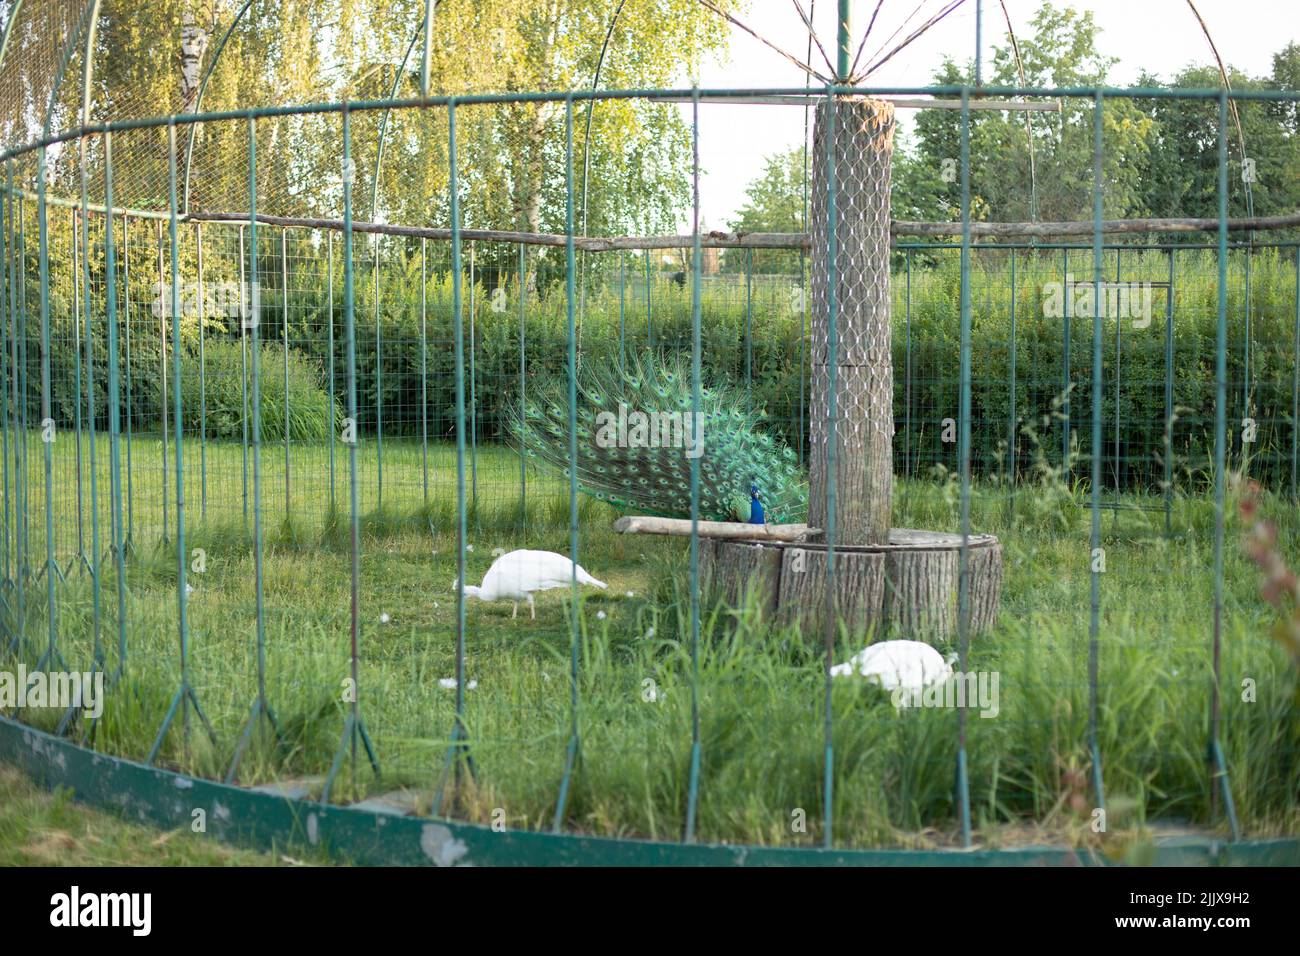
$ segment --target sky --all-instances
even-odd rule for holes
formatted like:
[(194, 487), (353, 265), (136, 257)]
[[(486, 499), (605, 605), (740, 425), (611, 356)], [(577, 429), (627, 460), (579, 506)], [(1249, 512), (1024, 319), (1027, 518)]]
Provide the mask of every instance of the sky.
[[(744, 203), (745, 186), (761, 173), (765, 156), (799, 145), (805, 131), (803, 107), (704, 103), (700, 109), (701, 215), (708, 228), (724, 228)], [(1213, 59), (1201, 29), (1185, 0), (1054, 0), (1055, 5), (1093, 11), (1102, 50), (1119, 60), (1110, 73), (1112, 85), (1130, 85), (1143, 70), (1168, 78), (1189, 64), (1210, 64)], [(1271, 73), (1273, 55), (1289, 42), (1300, 42), (1300, 0), (1197, 0), (1197, 6), (1225, 62), (1253, 76)], [(946, 54), (961, 62), (974, 56), (976, 0), (969, 0), (873, 74), (869, 83), (891, 87), (927, 85)], [(731, 26), (729, 47), (721, 59), (704, 63), (697, 83), (703, 88), (804, 87), (805, 73), (738, 27)], [(737, 17), (761, 36), (801, 58), (806, 54), (808, 32), (791, 0), (750, 0), (749, 9)], [(920, 4), (920, 11), (898, 35), (900, 39), (945, 5), (944, 0), (884, 0), (864, 57), (882, 44)], [(834, 61), (835, 0), (801, 0), (805, 12), (814, 3), (813, 22), (822, 45)], [(990, 59), (992, 47), (1006, 43), (1005, 22), (997, 0), (984, 0), (983, 55)], [(1017, 36), (1024, 37), (1041, 0), (1004, 0)], [(876, 4), (875, 0), (852, 0), (852, 23), (855, 51)], [(814, 45), (811, 64), (825, 75), (828, 68)], [(900, 126), (905, 131), (916, 111), (899, 110)], [(684, 74), (679, 84), (689, 88), (694, 78)], [(682, 105), (683, 116), (689, 124), (691, 105)]]

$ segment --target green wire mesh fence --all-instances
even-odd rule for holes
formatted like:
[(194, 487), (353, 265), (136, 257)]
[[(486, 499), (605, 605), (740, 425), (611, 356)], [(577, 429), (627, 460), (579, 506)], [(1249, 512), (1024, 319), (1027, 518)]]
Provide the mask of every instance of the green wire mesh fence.
[[(685, 467), (688, 540), (618, 537), (608, 530), (619, 509), (584, 493), (592, 477), (579, 469), (595, 370), (628, 382), (650, 367), (677, 369), (683, 410), (698, 414), (716, 394), (736, 395), (735, 414), (780, 442), (800, 468), (811, 458), (810, 260), (803, 237), (768, 237), (789, 255), (761, 272), (764, 237), (706, 236), (699, 227), (700, 107), (715, 99), (805, 97), (805, 90), (661, 90), (386, 99), (91, 123), (4, 153), (2, 319), (4, 653), (16, 667), (104, 674), (108, 690), (103, 714), (5, 705), (6, 712), (109, 753), (249, 786), (292, 778), (319, 800), (352, 803), (403, 788), (423, 813), (517, 827), (696, 840), (836, 846), (909, 845), (928, 827), (965, 846), (1023, 823), (1087, 826), (1109, 810), (1124, 826), (1185, 819), (1232, 835), (1296, 833), (1295, 668), (1268, 637), (1251, 570), (1231, 536), (1236, 473), (1261, 487), (1293, 553), (1300, 393), (1300, 245), (1229, 222), (1227, 118), (1232, 101), (1295, 102), (1294, 94), (1102, 89), (980, 89), (981, 97), (1077, 98), (1093, 107), (1094, 213), (1090, 240), (987, 241), (972, 236), (967, 153), (956, 242), (896, 240), (888, 253), (894, 431), (892, 444), (897, 524), (942, 526), (960, 538), (955, 649), (961, 673), (1002, 673), (1007, 701), (1000, 721), (951, 712), (903, 714), (833, 680), (832, 667), (867, 641), (861, 629), (779, 627), (750, 601), (719, 601), (709, 585), (703, 502), (719, 479), (708, 458)], [(1218, 106), (1218, 241), (1118, 241), (1103, 224), (1104, 102), (1177, 96)], [(687, 236), (598, 241), (580, 234), (578, 131), (588, 103), (689, 103), (693, 228)], [(544, 103), (564, 114), (556, 151), (564, 229), (554, 234), (489, 231), (469, 134), (520, 105)], [(364, 189), (357, 149), (411, 129), (414, 116), (447, 166), (445, 203), (424, 226), (384, 223), (376, 175)], [(470, 603), (462, 586), (514, 548), (560, 551), (610, 586), (601, 594), (580, 589), (578, 569), (532, 622)], [(336, 167), (296, 173), (330, 182), (331, 214), (284, 206), (279, 141), (295, 124), (327, 133)], [(1006, 548), (1002, 621), (987, 635), (971, 625), (973, 540), (994, 531)], [(548, 403), (563, 468), (548, 468), (519, 435), (520, 416)], [(195, 130), (238, 167), (243, 192), (212, 200)], [(870, 92), (959, 97), (963, 149), (969, 148), (971, 87)], [(833, 621), (837, 545), (854, 552), (829, 525), (826, 621)], [(147, 174), (113, 156), (164, 156)], [(865, 91), (829, 87), (802, 100), (811, 104)], [(832, 178), (826, 212), (831, 237), (841, 214)], [(839, 305), (831, 294), (828, 330), (834, 356)], [(854, 423), (832, 407), (831, 434)]]

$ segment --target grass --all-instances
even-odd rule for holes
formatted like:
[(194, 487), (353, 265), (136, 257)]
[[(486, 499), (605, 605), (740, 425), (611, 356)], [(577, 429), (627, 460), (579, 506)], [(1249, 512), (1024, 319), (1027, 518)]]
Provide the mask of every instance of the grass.
[[(999, 716), (967, 721), (972, 808), (979, 841), (992, 846), (1030, 841), (1094, 842), (1087, 742), (1090, 555), (1086, 489), (1044, 469), (1038, 483), (1018, 488), (1009, 508), (1005, 489), (980, 484), (972, 501), (972, 528), (1001, 535), (1006, 559), (1000, 625), (972, 645), (969, 669), (1000, 673)], [(1107, 794), (1107, 840), (1119, 842), (1154, 827), (1185, 823), (1223, 833), (1222, 817), (1213, 813), (1205, 759), (1211, 682), (1212, 506), (1206, 499), (1178, 496), (1166, 538), (1163, 513), (1129, 507), (1103, 516), (1098, 739)], [(692, 668), (685, 541), (612, 534), (612, 509), (582, 501), (579, 562), (611, 586), (582, 596), (577, 634), (580, 753), (564, 822), (570, 832), (679, 839), (684, 829), (692, 732)], [(430, 503), (423, 498), (423, 453), (417, 442), (384, 441), (385, 505), (379, 509), (373, 442), (363, 442), (359, 698), (366, 724), (378, 747), (384, 778), (347, 764), (335, 795), (345, 799), (408, 785), (432, 796), (453, 728), (455, 694), (438, 683), (455, 674), (455, 449), (430, 447)], [(697, 685), (703, 758), (697, 829), (700, 840), (780, 845), (819, 845), (822, 825), (823, 682), (819, 643), (761, 622), (752, 608), (730, 609), (703, 603)], [(263, 574), (268, 696), (283, 729), (280, 740), (259, 732), (240, 769), (244, 784), (325, 772), (339, 740), (349, 665), (349, 560), (346, 513), (329, 512), (327, 448), (294, 444), (290, 512), (284, 512), (283, 450), (263, 449), (266, 546)], [(510, 620), (510, 605), (467, 604), (465, 716), (479, 775), (447, 790), (443, 809), (463, 819), (537, 829), (551, 825), (570, 727), (570, 610), (566, 591), (552, 591), (538, 600), (537, 620)], [(254, 563), (242, 520), (241, 451), (237, 444), (209, 442), (207, 520), (201, 520), (195, 449), (186, 443), (188, 547), (205, 549), (206, 570), (191, 575), (189, 676), (218, 737), (170, 732), (159, 763), (216, 778), (224, 774), (256, 691)], [(837, 682), (833, 689), (835, 843), (845, 846), (930, 846), (954, 842), (955, 713), (932, 709), (897, 713), (872, 689)], [(1236, 548), (1232, 523), (1225, 548), (1222, 735), (1238, 814), (1247, 835), (1300, 834), (1300, 732), (1295, 669), (1267, 634), (1275, 613), (1257, 598), (1257, 575)], [(163, 479), (157, 442), (139, 437), (133, 447), (135, 547), (128, 564), (127, 661), (94, 738), (97, 749), (138, 759), (148, 753), (179, 680), (174, 545), (159, 544)], [(569, 551), (568, 498), (556, 481), (533, 474), (522, 526), (516, 456), (491, 445), (477, 451), (478, 505), (469, 517), (468, 578), (478, 581), (499, 547)], [(93, 648), (94, 596), (90, 575), (75, 569), (56, 585), (60, 650), (73, 665), (88, 667)], [(951, 481), (900, 480), (894, 514), (898, 526), (956, 529), (959, 505)], [(70, 441), (55, 446), (60, 563), (75, 568), (76, 535)], [(31, 667), (45, 647), (44, 579), (29, 588), (21, 656)], [(101, 581), (101, 634), (110, 671), (118, 665), (115, 580), (107, 563)], [(44, 558), (39, 448), (31, 444), (30, 553)], [(1300, 520), (1286, 501), (1265, 501), (1294, 564)], [(100, 496), (107, 497), (107, 444), (96, 446)], [(345, 458), (338, 458), (335, 495), (346, 506)], [(29, 710), (23, 719), (52, 728), (59, 715)], [(835, 656), (842, 661), (863, 642), (842, 636)], [(1254, 702), (1242, 699), (1245, 680), (1253, 681)]]
[(262, 853), (233, 849), (207, 837), (186, 830), (160, 831), (124, 821), (117, 816), (76, 805), (67, 790), (45, 791), (18, 770), (0, 764), (0, 866), (272, 866), (302, 864), (301, 853)]

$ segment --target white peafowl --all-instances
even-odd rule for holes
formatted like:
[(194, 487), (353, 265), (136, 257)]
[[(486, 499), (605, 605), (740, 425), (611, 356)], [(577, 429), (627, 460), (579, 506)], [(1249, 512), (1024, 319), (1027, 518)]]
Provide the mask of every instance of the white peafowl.
[[(554, 552), (533, 550), (515, 550), (497, 558), (489, 568), (479, 586), (467, 585), (463, 587), (463, 594), (486, 602), (508, 599), (513, 602), (512, 620), (517, 617), (518, 601), (527, 600), (532, 618), (536, 618), (533, 592), (571, 586), (576, 568), (576, 577), (579, 584), (590, 585), (605, 589), (607, 584), (597, 579), (566, 556)], [(453, 589), (460, 582), (454, 580)]]
[(896, 707), (903, 707), (926, 687), (946, 681), (953, 676), (952, 664), (956, 662), (958, 656), (952, 653), (945, 659), (936, 649), (924, 642), (905, 640), (888, 640), (870, 645), (851, 657), (848, 662), (832, 666), (831, 677), (862, 676), (875, 683), (891, 694)]

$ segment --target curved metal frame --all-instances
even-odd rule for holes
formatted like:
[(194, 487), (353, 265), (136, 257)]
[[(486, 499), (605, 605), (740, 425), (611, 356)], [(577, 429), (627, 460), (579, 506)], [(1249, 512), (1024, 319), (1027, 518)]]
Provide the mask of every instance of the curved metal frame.
[[(223, 35), (202, 77), (195, 99), (193, 112), (200, 113), (203, 97), (209, 80), (220, 58), (231, 35), (255, 0), (246, 0)], [(199, 125), (195, 124), (190, 127), (186, 149), (186, 159), (183, 189), (183, 214), (188, 216), (193, 151)]]
[(22, 11), (24, 0), (14, 0), (9, 19), (6, 24), (3, 35), (0, 35), (0, 66), (3, 66), (4, 59), (7, 52), (8, 46), (12, 33), (12, 28)]
[[(425, 15), (404, 57), (390, 95), (392, 100), (416, 42), (422, 38), (424, 43), (421, 83), (421, 95), (428, 97), (432, 26), (439, 0), (425, 0)], [(195, 99), (193, 113), (199, 113), (209, 80), (217, 65), (231, 36), (251, 7), (255, 0), (245, 0), (222, 36), (205, 70)], [(589, 99), (585, 126), (582, 215), (584, 236), (588, 225), (587, 201), (590, 160), (590, 134), (594, 101)], [(191, 124), (188, 137), (183, 185), (182, 216), (189, 215), (189, 206), (193, 149), (199, 124)], [(594, 73), (591, 90), (596, 91), (610, 41), (626, 0), (619, 0), (608, 26)], [(25, 6), (24, 0), (14, 0), (13, 8), (0, 39), (0, 68), (4, 63), (14, 26)], [(390, 104), (381, 123), (372, 198), (372, 214), (377, 201), (378, 173), (383, 154), (387, 120), (393, 108)], [(83, 125), (89, 126), (89, 89), (93, 67), (87, 45), (83, 106)], [(49, 136), (48, 125), (53, 105), (71, 54), (61, 64), (51, 96), (51, 103), (45, 126), (45, 137)], [(1212, 53), (1218, 58), (1213, 39), (1196, 12), (1194, 5), (1189, 4), (1192, 14), (1201, 24)], [(96, 18), (102, 0), (87, 0), (87, 13), (94, 9)], [(1246, 189), (1248, 207), (1253, 208), (1252, 190), (1247, 182)], [(74, 36), (82, 34), (86, 26), (84, 13), (82, 24)], [(1243, 136), (1240, 144), (1244, 157), (1245, 145)], [(841, 14), (841, 26), (847, 26)], [(92, 21), (91, 31), (93, 43), (94, 26)], [(976, 48), (977, 63), (980, 50)]]
[(83, 49), (83, 72), (82, 125), (88, 125), (90, 121), (91, 86), (93, 78), (93, 56), (98, 24), (98, 10), (101, 0), (90, 0), (89, 6), (94, 8), (85, 27), (85, 43)]
[[(125, 792), (139, 816), (166, 830), (190, 826), (192, 806), (227, 807), (230, 814), (208, 814), (209, 836), (255, 849), (290, 846), (339, 847), (353, 863), (379, 865), (458, 866), (467, 865), (530, 866), (557, 865), (648, 866), (934, 866), (957, 867), (1032, 866), (1115, 866), (1115, 860), (1089, 849), (1043, 847), (958, 850), (862, 850), (690, 843), (555, 834), (540, 830), (495, 831), (491, 827), (440, 817), (408, 817), (283, 797), (177, 773), (93, 751), (0, 716), (0, 759), (18, 766), (49, 788), (67, 787), (78, 801), (110, 811), (119, 809)], [(1300, 838), (1228, 841), (1177, 842), (1155, 847), (1154, 859), (1142, 861), (1157, 866), (1276, 866), (1300, 864)], [(189, 795), (182, 804), (171, 796), (181, 791)]]
[[(386, 141), (387, 128), (392, 109), (391, 105), (384, 110), (379, 129), (371, 195), (371, 218), (373, 222), (377, 214), (377, 203), (379, 187), (379, 180)], [(420, 30), (413, 35), (406, 52), (395, 74), (393, 83), (387, 100), (395, 100), (410, 57), (425, 31), (423, 24)]]
[[(52, 86), (43, 124), (43, 132), (46, 137), (50, 136), (50, 131), (59, 92), (66, 77), (66, 72), (76, 47), (76, 39), (87, 32), (89, 24), (96, 20), (101, 0), (88, 0), (77, 30), (68, 37), (63, 56)], [(82, 65), (87, 97), (90, 80), (93, 70), (93, 64), (88, 56), (87, 62)]]
[[(590, 138), (595, 101), (588, 102), (583, 145), (584, 159), (582, 189), (582, 234), (586, 237), (588, 228), (588, 193), (590, 162)], [(620, 0), (610, 20), (594, 72), (591, 89), (594, 93), (598, 88), (601, 73), (610, 42), (619, 17), (627, 0)]]

